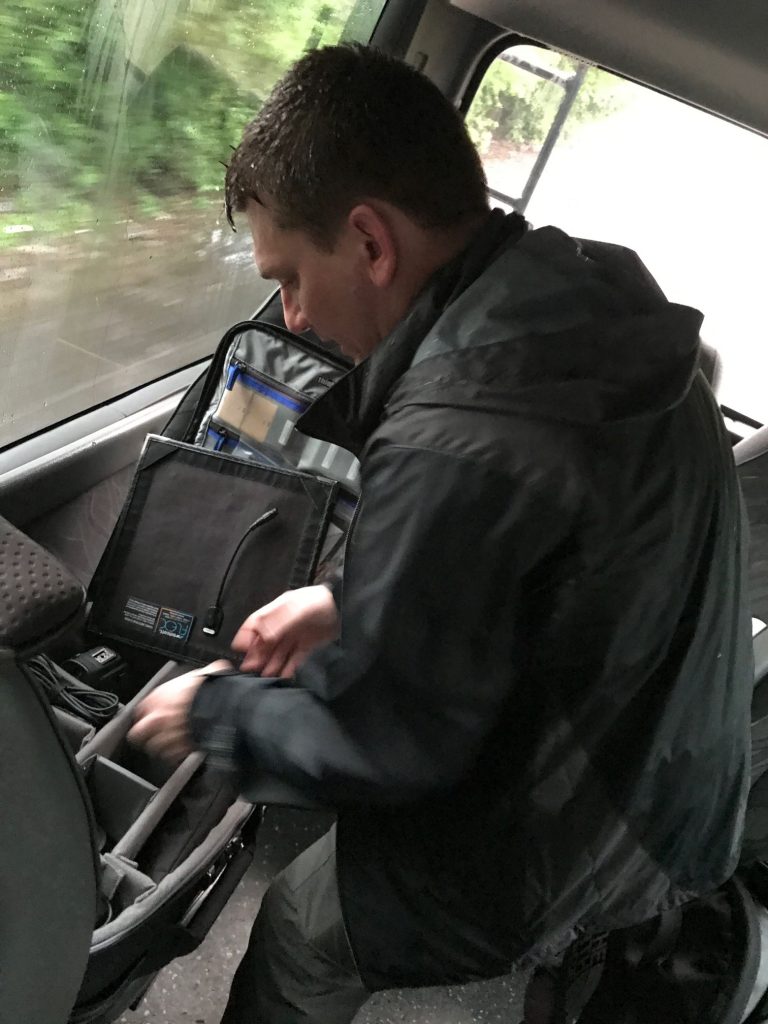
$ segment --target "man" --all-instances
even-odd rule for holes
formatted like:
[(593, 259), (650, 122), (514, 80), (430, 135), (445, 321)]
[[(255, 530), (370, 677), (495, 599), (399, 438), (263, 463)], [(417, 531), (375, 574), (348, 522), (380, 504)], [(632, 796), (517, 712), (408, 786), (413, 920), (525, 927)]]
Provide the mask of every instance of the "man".
[(248, 216), (258, 272), (280, 284), (287, 327), (333, 339), (358, 365), (303, 416), (302, 431), (349, 448), (361, 459), (362, 499), (348, 540), (342, 593), (312, 587), (286, 595), (249, 618), (233, 644), (245, 657), (239, 672), (222, 663), (163, 686), (145, 703), (133, 737), (172, 757), (195, 746), (216, 753), (242, 775), (244, 792), (267, 776), (338, 812), (337, 828), (275, 880), (264, 900), (224, 1018), (227, 1024), (349, 1021), (370, 992), (384, 987), (446, 983), (500, 974), (523, 957), (544, 958), (581, 930), (621, 928), (718, 886), (734, 869), (744, 806), (750, 690), (750, 634), (741, 603), (740, 496), (719, 411), (698, 369), (700, 313), (666, 301), (636, 257), (620, 247), (575, 241), (553, 227), (530, 231), (521, 217), (489, 211), (482, 168), (457, 113), (432, 84), (407, 66), (364, 48), (334, 47), (308, 54), (289, 71), (246, 132), (227, 173), (227, 206)]

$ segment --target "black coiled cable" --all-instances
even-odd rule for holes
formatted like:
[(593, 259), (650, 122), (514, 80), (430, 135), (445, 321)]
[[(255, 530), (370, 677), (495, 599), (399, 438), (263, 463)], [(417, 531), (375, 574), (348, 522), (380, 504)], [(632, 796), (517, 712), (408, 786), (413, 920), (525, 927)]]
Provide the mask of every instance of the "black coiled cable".
[(100, 726), (112, 719), (119, 709), (119, 697), (111, 692), (97, 690), (82, 682), (58, 665), (47, 655), (42, 654), (31, 657), (23, 666), (34, 679), (41, 684), (50, 703), (96, 726)]

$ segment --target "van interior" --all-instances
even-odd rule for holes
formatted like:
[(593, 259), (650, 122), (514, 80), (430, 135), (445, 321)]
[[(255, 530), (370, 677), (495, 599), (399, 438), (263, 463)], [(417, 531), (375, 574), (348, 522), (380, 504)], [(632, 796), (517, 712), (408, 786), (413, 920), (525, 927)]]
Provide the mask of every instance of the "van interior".
[[(669, 298), (703, 310), (702, 369), (715, 391), (732, 438), (751, 526), (750, 582), (756, 663), (755, 719), (762, 722), (768, 664), (768, 349), (763, 304), (768, 213), (768, 6), (759, 0), (666, 3), (650, 0), (299, 0), (290, 8), (276, 0), (86, 0), (15, 0), (0, 13), (0, 310), (3, 405), (0, 421), (0, 514), (8, 549), (55, 576), (42, 551), (66, 569), (72, 607), (51, 646), (0, 638), (0, 682), (8, 712), (1, 727), (3, 835), (0, 857), (4, 927), (0, 963), (0, 1023), (29, 1024), (155, 1020), (218, 1021), (230, 976), (265, 884), (329, 819), (323, 811), (243, 806), (232, 794), (211, 832), (228, 820), (227, 855), (201, 889), (199, 872), (177, 899), (188, 932), (209, 888), (225, 879), (186, 960), (147, 960), (137, 974), (129, 958), (107, 990), (86, 983), (92, 927), (88, 876), (95, 869), (89, 806), (97, 806), (105, 843), (96, 871), (111, 870), (113, 914), (153, 895), (164, 883), (131, 863), (132, 826), (169, 782), (163, 767), (121, 757), (121, 738), (95, 744), (87, 728), (62, 742), (62, 725), (26, 697), (19, 661), (52, 649), (68, 660), (103, 643), (83, 630), (82, 588), (88, 587), (125, 505), (147, 434), (163, 434), (232, 325), (255, 318), (283, 328), (278, 295), (254, 273), (246, 231), (231, 232), (223, 213), (221, 188), (228, 149), (281, 72), (306, 49), (346, 39), (369, 41), (424, 71), (461, 110), (481, 153), (494, 205), (521, 211), (536, 227), (552, 223), (574, 234), (636, 249)], [(469, 1024), (520, 1019), (524, 977), (441, 990), (379, 995), (360, 1013), (360, 1023)], [(124, 708), (169, 672), (153, 652), (120, 649), (127, 666), (116, 693)], [(8, 561), (1, 591), (8, 621), (28, 612)], [(102, 961), (112, 955), (103, 930)], [(180, 786), (201, 769), (194, 762)]]

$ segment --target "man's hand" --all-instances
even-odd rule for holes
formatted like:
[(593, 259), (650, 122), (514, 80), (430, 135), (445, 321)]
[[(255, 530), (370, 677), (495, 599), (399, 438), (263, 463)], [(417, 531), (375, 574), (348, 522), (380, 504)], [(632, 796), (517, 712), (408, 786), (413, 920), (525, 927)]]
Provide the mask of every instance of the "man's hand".
[(232, 641), (233, 650), (245, 654), (241, 666), (244, 671), (253, 671), (265, 677), (291, 677), (313, 650), (336, 639), (339, 633), (339, 617), (333, 597), (328, 588), (322, 585), (315, 585), (286, 592), (248, 617)]
[(127, 737), (131, 743), (145, 746), (149, 752), (172, 762), (177, 763), (194, 750), (189, 729), (189, 714), (193, 700), (206, 675), (233, 667), (229, 661), (219, 660), (203, 668), (187, 673), (157, 687), (138, 707), (134, 724)]

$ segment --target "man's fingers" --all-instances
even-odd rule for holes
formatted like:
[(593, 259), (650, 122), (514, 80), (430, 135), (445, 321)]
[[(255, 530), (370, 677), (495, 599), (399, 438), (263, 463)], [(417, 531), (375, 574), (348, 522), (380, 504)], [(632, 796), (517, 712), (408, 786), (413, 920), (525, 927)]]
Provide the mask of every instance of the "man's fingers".
[(247, 650), (241, 663), (241, 669), (245, 671), (252, 671), (259, 674), (264, 674), (263, 670), (275, 649), (275, 643), (265, 643), (260, 636), (255, 636), (252, 643)]
[(206, 674), (232, 669), (232, 664), (228, 660), (220, 659), (201, 670), (197, 669), (169, 681), (156, 688), (137, 708), (134, 723), (128, 734), (129, 743), (143, 745), (148, 752), (171, 761), (178, 761), (193, 750), (189, 721), (190, 708)]
[(171, 718), (168, 714), (162, 711), (154, 711), (150, 710), (134, 723), (127, 735), (127, 739), (132, 743), (148, 746), (151, 740), (157, 735), (175, 737), (181, 734), (186, 734), (186, 728), (178, 724), (175, 717)]
[(271, 602), (247, 617), (235, 635), (231, 645), (233, 649), (241, 653), (246, 651), (256, 640), (260, 640), (270, 647), (279, 641), (282, 630), (275, 630), (276, 623), (276, 617), (273, 613), (273, 607), (276, 602)]
[(222, 672), (233, 669), (233, 665), (231, 661), (227, 659), (218, 659), (218, 660), (205, 666), (202, 670), (196, 671), (195, 675), (204, 676), (215, 673)]
[(231, 645), (232, 649), (240, 653), (247, 652), (252, 643), (258, 635), (253, 626), (249, 625), (251, 616), (240, 628), (232, 640)]
[(286, 678), (293, 678), (296, 671), (307, 659), (309, 655), (308, 651), (301, 649), (295, 649), (281, 670), (282, 675)]
[(138, 706), (134, 711), (134, 724), (145, 718), (156, 709), (157, 701), (152, 699), (155, 694), (149, 694)]
[(185, 730), (165, 730), (149, 737), (144, 744), (145, 748), (150, 754), (170, 760), (182, 760), (187, 754), (191, 752), (192, 748)]
[(256, 674), (262, 674), (262, 669), (265, 663), (265, 656), (256, 650), (256, 652), (250, 651), (246, 654), (241, 663), (240, 668), (243, 671), (252, 672)]
[(166, 716), (158, 712), (149, 712), (129, 730), (127, 739), (133, 744), (141, 745), (148, 753), (171, 760), (180, 760), (193, 749), (186, 726), (170, 725)]
[(265, 677), (279, 677), (284, 674), (286, 665), (294, 652), (295, 646), (291, 641), (282, 641), (273, 651), (261, 670), (261, 675)]
[(252, 664), (253, 670), (260, 671), (280, 643), (282, 638), (278, 635), (271, 634), (265, 630), (252, 631), (247, 634), (247, 644), (245, 640), (245, 630), (241, 629), (232, 642), (232, 649), (244, 654), (246, 659)]
[(137, 708), (135, 723), (129, 731), (127, 735), (127, 740), (133, 744), (143, 744), (156, 730), (158, 726), (159, 713), (153, 711), (145, 705), (148, 703), (145, 701)]

